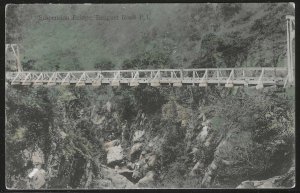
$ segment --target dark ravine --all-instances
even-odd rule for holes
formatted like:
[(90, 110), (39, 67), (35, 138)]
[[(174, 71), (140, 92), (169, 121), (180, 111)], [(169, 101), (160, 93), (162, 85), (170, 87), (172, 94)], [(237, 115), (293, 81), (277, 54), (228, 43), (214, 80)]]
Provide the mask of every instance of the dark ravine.
[[(25, 185), (20, 185), (20, 180), (14, 179), (19, 174), (22, 180), (29, 181), (27, 175), (35, 166), (46, 171), (38, 180), (45, 181), (41, 188), (103, 188), (172, 187), (178, 188), (189, 187), (197, 188), (212, 187), (247, 187), (251, 185), (255, 187), (289, 187), (292, 183), (294, 177), (292, 173), (294, 149), (293, 136), (293, 95), (287, 95), (290, 91), (283, 93), (277, 93), (271, 90), (262, 92), (249, 89), (240, 89), (234, 90), (223, 88), (211, 88), (202, 92), (197, 88), (171, 88), (167, 89), (147, 88), (146, 92), (152, 92), (147, 99), (134, 96), (139, 88), (119, 88), (113, 91), (115, 97), (95, 103), (91, 101), (97, 100), (97, 89), (88, 87), (75, 89), (84, 97), (91, 92), (89, 103), (82, 98), (75, 99), (81, 105), (74, 105), (67, 113), (63, 110), (54, 113), (52, 119), (54, 123), (49, 139), (52, 145), (47, 144), (52, 150), (45, 152), (40, 151), (45, 144), (43, 138), (35, 143), (28, 138), (35, 129), (26, 130), (27, 134), (16, 134), (24, 131), (17, 128), (12, 136), (19, 141), (8, 141), (8, 149), (15, 152), (26, 150), (31, 153), (37, 152), (29, 145), (34, 144), (40, 149), (34, 164), (29, 167), (19, 166), (21, 173), (12, 175), (8, 180), (11, 187), (20, 188), (30, 188), (33, 182), (29, 182)], [(48, 99), (52, 92), (56, 92), (63, 88), (38, 88), (22, 91), (25, 102), (34, 92), (46, 94)], [(39, 105), (45, 105), (43, 101), (37, 101), (37, 106), (29, 107), (20, 106), (23, 101), (10, 107), (14, 109), (28, 108), (27, 113), (22, 116), (32, 116), (34, 112), (47, 110)], [(64, 102), (60, 96), (56, 96), (55, 101), (51, 101), (53, 108), (48, 110), (52, 111), (59, 108), (64, 108), (64, 104), (73, 103), (74, 99), (66, 98)], [(172, 93), (180, 93), (186, 92), (190, 89), (197, 93), (189, 103), (182, 103), (181, 95), (168, 95)], [(13, 87), (9, 87), (7, 91), (11, 97), (19, 97), (14, 93), (21, 91)], [(151, 100), (159, 100), (152, 102), (161, 104), (147, 113), (142, 110), (152, 106)], [(19, 116), (8, 109), (8, 123), (12, 123), (14, 116)], [(15, 164), (16, 156), (23, 154), (17, 153), (7, 161)], [(26, 162), (22, 157), (20, 164), (33, 162), (29, 155)], [(268, 180), (269, 185), (263, 185), (254, 180)], [(129, 118), (125, 116), (128, 110), (136, 115)], [(103, 139), (104, 130), (109, 130), (110, 135)], [(23, 127), (27, 126), (20, 117), (15, 124), (23, 123)], [(72, 89), (64, 90), (64, 94), (72, 94)], [(61, 119), (59, 113), (66, 114), (66, 118)], [(30, 144), (15, 148), (16, 144)], [(74, 117), (70, 117), (68, 112), (73, 112)], [(93, 117), (91, 117), (91, 109), (94, 109)], [(256, 92), (254, 96), (246, 94)], [(36, 129), (48, 129), (38, 126)], [(276, 182), (271, 181), (275, 175)]]

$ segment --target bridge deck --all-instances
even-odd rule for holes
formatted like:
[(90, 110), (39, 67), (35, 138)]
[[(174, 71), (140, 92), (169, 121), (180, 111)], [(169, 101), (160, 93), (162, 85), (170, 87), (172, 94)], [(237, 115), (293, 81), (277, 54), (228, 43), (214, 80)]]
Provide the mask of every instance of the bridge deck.
[(287, 68), (207, 68), (205, 69), (161, 69), (151, 70), (147, 69), (143, 70), (114, 70), (92, 71), (70, 71), (48, 72), (6, 72), (6, 80), (12, 85), (71, 85), (73, 84), (77, 86), (90, 85), (99, 86), (103, 84), (107, 84), (113, 86), (118, 86), (122, 84), (127, 84), (131, 86), (137, 86), (140, 84), (148, 84), (152, 86), (168, 85), (179, 86), (186, 84), (201, 86), (205, 87), (211, 84), (225, 85), (227, 87), (231, 87), (234, 85), (243, 85), (274, 86), (272, 85), (281, 86), (286, 86), (288, 72)]

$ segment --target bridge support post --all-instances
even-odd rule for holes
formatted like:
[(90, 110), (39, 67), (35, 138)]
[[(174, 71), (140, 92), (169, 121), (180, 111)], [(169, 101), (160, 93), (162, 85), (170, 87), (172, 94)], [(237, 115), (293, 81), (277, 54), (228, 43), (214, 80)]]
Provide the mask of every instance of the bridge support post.
[(111, 82), (111, 86), (116, 87), (120, 86), (120, 71), (119, 71), (115, 73), (114, 72), (114, 77), (112, 81)]
[(262, 79), (263, 81), (264, 69), (262, 69), (262, 71), (258, 81), (258, 85), (257, 83), (256, 88), (258, 90), (263, 88), (264, 86), (263, 87), (263, 83)]
[(152, 80), (151, 79), (150, 85), (154, 87), (156, 87), (160, 86), (160, 81), (161, 75), (159, 69)]
[(11, 50), (14, 57), (15, 63), (16, 61), (16, 65), (18, 72), (24, 71), (23, 70), (20, 59), (20, 52), (18, 44), (6, 44), (5, 47), (5, 52), (8, 53), (9, 51), (10, 50)]
[(227, 88), (232, 88), (233, 86), (232, 80), (234, 76), (234, 69), (232, 69), (228, 79), (227, 80), (225, 86)]
[(293, 84), (294, 82), (294, 68), (293, 51), (293, 40), (295, 36), (295, 29), (294, 31), (295, 25), (295, 17), (290, 15), (288, 15), (286, 16), (287, 24), (287, 59), (288, 77), (288, 82), (289, 84)]
[(85, 80), (86, 82), (87, 77), (86, 73), (83, 73), (80, 78), (76, 84), (76, 86), (84, 86), (85, 84)]
[(92, 86), (101, 86), (101, 78), (103, 77), (100, 71), (99, 73), (98, 71), (96, 79), (92, 81)]
[(218, 82), (217, 85), (220, 86), (220, 72), (218, 68), (216, 72), (217, 74), (217, 78)]
[(70, 85), (69, 77), (70, 79), (70, 73), (67, 73), (65, 77), (63, 79), (61, 83), (61, 85)]
[(48, 86), (52, 86), (57, 84), (56, 83), (57, 73), (55, 72), (54, 71), (49, 79), (49, 81), (47, 83)]
[(182, 81), (181, 77), (178, 78), (175, 71), (172, 71), (171, 74), (171, 78), (176, 80), (173, 80), (173, 86), (176, 87), (182, 87)]
[(138, 80), (135, 79), (139, 78), (139, 71), (136, 71), (132, 79), (129, 84), (130, 86), (134, 87), (139, 85), (139, 84)]
[(199, 87), (207, 87), (208, 86), (207, 82), (208, 74), (208, 70), (206, 69), (204, 74), (201, 80), (200, 79)]

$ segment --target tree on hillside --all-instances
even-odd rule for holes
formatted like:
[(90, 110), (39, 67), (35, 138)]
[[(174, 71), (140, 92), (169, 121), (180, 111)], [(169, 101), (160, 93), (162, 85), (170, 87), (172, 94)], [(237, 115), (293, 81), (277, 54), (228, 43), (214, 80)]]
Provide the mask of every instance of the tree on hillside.
[(94, 67), (96, 70), (113, 70), (115, 66), (112, 62), (113, 61), (111, 61), (107, 59), (104, 59), (98, 63), (95, 64)]

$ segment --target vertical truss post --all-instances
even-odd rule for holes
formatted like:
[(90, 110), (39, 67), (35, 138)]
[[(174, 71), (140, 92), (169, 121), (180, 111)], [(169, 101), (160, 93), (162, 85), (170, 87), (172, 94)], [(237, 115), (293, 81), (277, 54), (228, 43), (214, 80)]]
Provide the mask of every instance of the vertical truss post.
[(56, 81), (57, 73), (55, 72), (54, 71), (51, 77), (50, 76), (48, 83), (47, 84), (48, 86), (55, 85), (56, 85)]
[[(181, 87), (182, 85), (182, 80), (179, 78), (177, 76), (174, 70), (173, 72), (172, 70), (171, 74), (172, 74), (171, 78), (172, 77), (173, 86), (176, 87)], [(175, 76), (175, 80), (174, 78)]]
[(216, 70), (217, 74), (218, 86), (220, 86), (220, 76), (219, 69)]
[(180, 79), (183, 80), (184, 78), (183, 70), (181, 68), (180, 70)]
[(261, 89), (265, 86), (263, 86), (263, 82), (264, 68), (263, 68), (261, 72), (261, 74), (258, 80), (258, 84), (256, 85), (256, 89)]
[(192, 73), (192, 84), (194, 87), (195, 83), (195, 70), (193, 70)]
[(87, 73), (83, 72), (76, 84), (76, 86), (81, 86), (85, 85), (86, 75), (86, 74)]
[(161, 76), (160, 71), (159, 69), (152, 80), (151, 79), (150, 85), (154, 87), (156, 87), (160, 86), (160, 80)]
[(120, 71), (116, 71), (118, 72), (114, 72), (114, 77), (112, 81), (111, 82), (111, 86), (120, 86)]
[(103, 77), (102, 73), (101, 75), (101, 70), (100, 72), (97, 72), (97, 74), (96, 78), (92, 81), (92, 85), (95, 86), (101, 86), (101, 80)]
[(244, 82), (244, 86), (247, 87), (249, 86), (248, 81), (247, 79), (246, 81), (246, 77), (244, 76), (246, 76), (245, 71), (245, 69), (242, 70), (242, 75)]
[(286, 88), (287, 87), (288, 77), (289, 76), (287, 76), (284, 81), (284, 83), (283, 87)]
[[(132, 76), (132, 79), (129, 84), (131, 86), (138, 86), (139, 84), (138, 80), (135, 79), (139, 78), (139, 72), (137, 69), (135, 73), (133, 72), (131, 72)], [(134, 77), (133, 75), (134, 73)]]
[(20, 55), (19, 46), (16, 44), (12, 44), (10, 45), (15, 57), (16, 61), (17, 68), (19, 72), (23, 71), (20, 60)]
[(204, 74), (200, 81), (199, 86), (200, 87), (207, 87), (208, 83), (207, 85), (208, 71), (208, 69), (206, 69)]
[(62, 80), (61, 85), (70, 85), (70, 80), (68, 80), (70, 77), (70, 72), (68, 72), (64, 78)]
[(16, 43), (17, 58), (17, 63), (19, 67), (20, 71), (23, 71), (22, 65), (20, 59), (20, 52), (19, 47)]
[(226, 82), (225, 87), (229, 88), (233, 87), (233, 83), (232, 79), (234, 78), (234, 69), (232, 69), (230, 74)]

